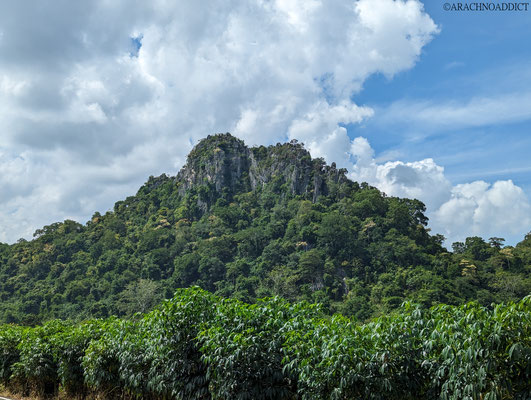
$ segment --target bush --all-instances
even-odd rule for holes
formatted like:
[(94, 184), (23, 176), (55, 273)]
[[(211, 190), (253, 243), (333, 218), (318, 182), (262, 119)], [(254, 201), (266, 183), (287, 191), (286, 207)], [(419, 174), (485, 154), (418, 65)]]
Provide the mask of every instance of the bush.
[(88, 388), (108, 399), (122, 397), (126, 390), (126, 383), (122, 378), (120, 371), (120, 352), (125, 339), (131, 335), (137, 328), (137, 323), (130, 321), (112, 318), (107, 320), (102, 324), (101, 329), (103, 333), (99, 338), (90, 342), (86, 350), (81, 363), (83, 369), (84, 381)]
[(20, 358), (20, 352), (19, 345), (25, 335), (27, 335), (28, 328), (12, 325), (0, 325), (0, 385), (9, 386), (12, 384), (12, 379), (13, 367), (15, 363), (19, 362)]
[(223, 399), (295, 399), (297, 387), (297, 378), (283, 367), (283, 345), (286, 340), (285, 325), (293, 319), (302, 316), (306, 318), (318, 312), (315, 306), (310, 306), (304, 303), (293, 305), (277, 297), (258, 301), (255, 305), (249, 305), (233, 299), (226, 299), (219, 302), (212, 319), (206, 322), (200, 336), (203, 346), (200, 350), (204, 353), (203, 358), (207, 364), (213, 397)]
[(28, 329), (17, 346), (20, 353), (19, 361), (13, 365), (13, 371), (12, 378), (18, 383), (25, 394), (30, 392), (40, 396), (54, 394), (58, 392), (59, 381), (57, 355), (58, 352), (56, 346), (57, 343), (56, 336), (73, 329), (73, 324), (64, 321), (54, 320), (33, 329)]
[(210, 399), (206, 365), (201, 359), (202, 355), (197, 337), (201, 326), (211, 320), (216, 305), (221, 299), (197, 287), (195, 288), (179, 290), (171, 300), (166, 301), (143, 320), (144, 328), (149, 334), (146, 341), (146, 351), (151, 362), (147, 382), (149, 390), (162, 398), (193, 399)]
[(81, 395), (85, 395), (88, 389), (84, 383), (84, 370), (82, 364), (83, 358), (88, 347), (91, 342), (99, 339), (103, 334), (108, 322), (103, 320), (89, 320), (79, 324), (72, 329), (67, 329), (54, 335), (52, 343), (55, 350), (55, 358), (58, 367), (57, 372), (58, 378), (62, 389), (68, 396)]

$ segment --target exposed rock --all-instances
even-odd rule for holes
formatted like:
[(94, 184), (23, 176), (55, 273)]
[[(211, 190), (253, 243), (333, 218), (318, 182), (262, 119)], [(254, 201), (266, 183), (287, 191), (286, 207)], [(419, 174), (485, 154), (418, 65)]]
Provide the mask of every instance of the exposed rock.
[(292, 195), (301, 195), (316, 202), (321, 195), (328, 195), (333, 186), (353, 184), (346, 177), (346, 169), (336, 169), (335, 163), (328, 167), (322, 159), (312, 159), (309, 152), (301, 144), (294, 140), (288, 143), (248, 148), (243, 141), (229, 134), (229, 133), (212, 135), (200, 141), (190, 153), (186, 163), (177, 176), (176, 180), (179, 187), (179, 194), (184, 195), (193, 188), (198, 192), (198, 207), (205, 212), (220, 196), (231, 197), (234, 193), (253, 190), (271, 184), (274, 191), (277, 186)]

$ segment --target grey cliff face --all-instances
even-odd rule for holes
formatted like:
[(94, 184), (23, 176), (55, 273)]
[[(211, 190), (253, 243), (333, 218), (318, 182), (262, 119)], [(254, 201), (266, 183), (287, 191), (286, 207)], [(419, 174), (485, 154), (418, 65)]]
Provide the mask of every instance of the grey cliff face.
[(240, 140), (228, 134), (221, 134), (219, 135), (209, 136), (198, 144), (189, 155), (186, 165), (183, 167), (177, 176), (177, 180), (181, 185), (178, 192), (183, 195), (190, 189), (198, 186), (205, 185), (213, 187), (216, 192), (221, 192), (223, 188), (232, 189), (236, 188), (242, 179), (242, 175), (249, 170), (249, 150), (245, 144)]
[(186, 164), (177, 175), (176, 181), (179, 186), (179, 194), (183, 196), (192, 189), (203, 191), (198, 200), (198, 206), (206, 212), (219, 196), (231, 196), (238, 193), (261, 189), (269, 185), (291, 195), (303, 196), (314, 202), (322, 195), (328, 195), (333, 186), (353, 184), (345, 177), (346, 170), (336, 168), (335, 163), (328, 167), (322, 159), (312, 159), (309, 152), (297, 141), (271, 146), (247, 147), (243, 141), (227, 133), (208, 136), (198, 144), (189, 155)]

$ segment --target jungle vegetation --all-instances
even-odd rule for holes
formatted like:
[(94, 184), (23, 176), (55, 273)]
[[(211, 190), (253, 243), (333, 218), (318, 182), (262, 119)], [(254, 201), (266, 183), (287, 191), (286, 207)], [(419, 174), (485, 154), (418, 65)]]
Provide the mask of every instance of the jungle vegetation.
[(364, 321), (397, 309), (406, 300), (427, 308), (437, 304), (460, 305), (474, 300), (481, 305), (519, 300), (531, 292), (531, 233), (515, 246), (504, 246), (503, 238), (468, 237), (464, 242), (453, 243), (452, 252), (442, 246), (444, 238), (428, 231), (424, 203), (417, 200), (391, 197), (364, 183), (353, 182), (346, 178), (345, 171), (311, 157), (301, 144), (296, 142), (251, 148), (229, 134), (210, 136), (199, 143), (190, 154), (186, 165), (177, 176), (150, 177), (136, 194), (116, 203), (114, 209), (103, 214), (97, 212), (84, 224), (69, 220), (49, 225), (35, 231), (34, 240), (0, 245), (0, 322), (34, 325), (55, 319), (80, 321), (92, 318), (128, 317), (137, 312), (148, 312), (163, 299), (170, 298), (177, 289), (196, 285), (217, 295), (252, 303), (262, 297), (279, 296), (290, 301), (318, 302), (329, 315), (336, 312)]

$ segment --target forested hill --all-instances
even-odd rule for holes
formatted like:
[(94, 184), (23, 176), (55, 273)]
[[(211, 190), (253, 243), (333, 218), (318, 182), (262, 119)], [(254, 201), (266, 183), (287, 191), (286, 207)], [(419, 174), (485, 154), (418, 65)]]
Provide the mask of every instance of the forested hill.
[(145, 312), (165, 297), (170, 297), (177, 288), (197, 285), (223, 296), (231, 296), (250, 302), (261, 296), (280, 295), (288, 299), (318, 301), (331, 311), (338, 311), (364, 319), (393, 310), (406, 299), (425, 305), (440, 303), (459, 304), (472, 299), (486, 305), (494, 302), (518, 299), (531, 292), (531, 233), (515, 247), (504, 247), (502, 239), (492, 238), (487, 242), (477, 237), (468, 238), (465, 243), (455, 243), (451, 253), (441, 246), (443, 237), (429, 234), (421, 201), (388, 197), (375, 188), (348, 180), (345, 170), (313, 158), (298, 142), (250, 148), (228, 133), (205, 138), (190, 153), (186, 164), (176, 177), (150, 177), (137, 194), (115, 204), (114, 209), (103, 215), (97, 213), (84, 225), (69, 220), (52, 224), (36, 231), (34, 240), (8, 245), (0, 244), (0, 322), (37, 323), (56, 317), (78, 319)]

